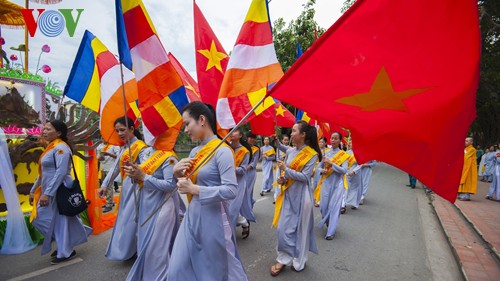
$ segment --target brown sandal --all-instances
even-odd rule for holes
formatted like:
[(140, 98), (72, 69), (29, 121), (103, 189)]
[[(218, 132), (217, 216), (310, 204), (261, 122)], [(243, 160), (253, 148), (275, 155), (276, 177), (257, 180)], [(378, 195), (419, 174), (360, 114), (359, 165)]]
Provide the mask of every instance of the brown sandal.
[[(283, 271), (286, 266), (287, 265), (284, 265), (280, 263), (278, 263), (274, 264), (271, 268), (271, 273), (270, 271), (271, 276), (275, 277), (279, 275), (281, 272), (282, 271)], [(278, 268), (277, 265), (281, 265), (282, 266)]]

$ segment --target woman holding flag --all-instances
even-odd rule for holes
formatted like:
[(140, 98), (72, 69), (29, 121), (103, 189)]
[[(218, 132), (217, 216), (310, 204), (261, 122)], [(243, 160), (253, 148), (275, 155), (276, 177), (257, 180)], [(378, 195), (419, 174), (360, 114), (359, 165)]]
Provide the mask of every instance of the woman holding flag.
[(275, 158), (276, 153), (274, 148), (270, 144), (270, 138), (265, 136), (264, 140), (264, 146), (261, 147), (262, 163), (262, 168), (263, 180), (262, 189), (260, 195), (264, 197), (264, 193), (271, 192), (273, 185), (273, 162)]
[(138, 256), (128, 275), (126, 280), (166, 280), (167, 271), (169, 263), (171, 250), (180, 224), (179, 217), (180, 199), (176, 190), (176, 184), (173, 178), (173, 167), (178, 162), (176, 154), (172, 151), (158, 150), (152, 147), (148, 147), (142, 155), (144, 158), (140, 159), (140, 165), (134, 163), (124, 167), (125, 175), (139, 183), (140, 191), (138, 229), (137, 234)]
[(322, 219), (318, 227), (322, 228), (326, 223), (327, 227), (326, 240), (332, 240), (334, 237), (342, 205), (344, 190), (344, 177), (348, 168), (348, 160), (350, 156), (349, 154), (340, 148), (342, 136), (339, 132), (332, 132), (331, 139), (332, 149), (325, 154), (324, 162), (320, 165), (322, 175), (318, 184), (318, 187), (315, 191), (315, 198), (317, 202), (320, 201), (320, 210), (322, 215)]
[[(228, 208), (228, 201), (234, 199), (237, 193), (237, 181), (232, 150), (228, 145), (224, 144), (215, 150), (221, 141), (215, 134), (216, 130), (215, 110), (210, 106), (197, 101), (185, 106), (182, 114), (186, 133), (191, 136), (191, 140), (200, 140), (201, 144), (191, 151), (189, 158), (180, 160), (174, 167), (174, 176), (177, 180), (178, 191), (182, 194), (187, 194), (190, 203), (183, 219), (173, 247), (167, 278), (168, 281), (189, 280), (248, 280), (237, 250), (234, 232), (231, 226)], [(190, 177), (186, 178), (193, 170), (195, 171)], [(216, 153), (210, 154), (211, 150)]]
[(145, 159), (144, 153), (147, 146), (141, 139), (140, 133), (136, 130), (133, 121), (128, 117), (124, 116), (115, 120), (114, 125), (115, 131), (125, 144), (129, 143), (129, 148), (122, 146), (120, 153), (113, 166), (104, 180), (99, 191), (100, 198), (106, 196), (106, 188), (112, 185), (115, 178), (120, 174), (123, 180), (122, 189), (120, 196), (118, 212), (106, 254), (107, 259), (122, 261), (132, 258), (137, 251), (137, 215), (138, 203), (137, 184), (129, 177), (125, 173), (125, 167), (131, 165), (131, 163), (139, 163), (140, 159)]
[(312, 196), (310, 188), (310, 180), (316, 161), (321, 160), (321, 152), (318, 145), (316, 129), (312, 126), (303, 121), (299, 121), (292, 127), (291, 139), (294, 147), (288, 149), (286, 153), (286, 157), (285, 161), (278, 161), (278, 168), (285, 173), (278, 179), (278, 183), (283, 187), (277, 198), (273, 222), (273, 226), (277, 228), (278, 239), (277, 252), (278, 252), (277, 263), (271, 267), (271, 275), (276, 276), (288, 265), (292, 265), (292, 270), (297, 271), (303, 270), (308, 257), (308, 250), (317, 254), (317, 249), (313, 231), (313, 215)]

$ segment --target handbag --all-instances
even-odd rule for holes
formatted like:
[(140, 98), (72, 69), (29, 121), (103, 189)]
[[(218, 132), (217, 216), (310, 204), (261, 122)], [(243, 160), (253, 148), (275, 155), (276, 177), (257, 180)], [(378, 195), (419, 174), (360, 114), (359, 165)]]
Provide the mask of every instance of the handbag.
[[(59, 214), (67, 216), (75, 216), (79, 214), (87, 209), (87, 204), (85, 198), (81, 189), (80, 185), (74, 165), (72, 157), (71, 156), (71, 161), (73, 170), (75, 177), (71, 188), (67, 188), (63, 183), (58, 187), (56, 195), (56, 200), (59, 212)], [(55, 162), (55, 155), (54, 157), (54, 164)]]

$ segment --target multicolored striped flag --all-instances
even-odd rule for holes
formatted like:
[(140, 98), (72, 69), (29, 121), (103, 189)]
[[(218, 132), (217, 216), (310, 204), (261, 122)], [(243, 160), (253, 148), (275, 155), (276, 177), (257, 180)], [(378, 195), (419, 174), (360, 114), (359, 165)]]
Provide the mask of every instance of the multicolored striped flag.
[(131, 58), (131, 66), (137, 78), (139, 100), (139, 107), (142, 117), (145, 140), (147, 144), (161, 150), (171, 150), (174, 146), (182, 124), (182, 108), (189, 102), (183, 82), (167, 55), (144, 5), (141, 0), (115, 0), (116, 6), (117, 28), (120, 55), (124, 61), (129, 57)]
[[(223, 128), (232, 128), (266, 95), (268, 86), (279, 80), (282, 76), (283, 72), (276, 56), (271, 27), (268, 14), (267, 0), (252, 0), (249, 10), (247, 14), (232, 52), (226, 71), (217, 103), (217, 120)], [(274, 105), (275, 101), (268, 97), (261, 106), (256, 109), (254, 113), (256, 115), (263, 113), (266, 109)], [(274, 122), (274, 114), (269, 114), (271, 118), (270, 122)]]
[(167, 55), (172, 64), (183, 81), (186, 92), (189, 102), (196, 101), (200, 101), (202, 100), (200, 94), (199, 86), (198, 84), (176, 58), (170, 51)]
[[(117, 59), (97, 37), (93, 35), (90, 31), (86, 30), (83, 37), (64, 90), (64, 95), (72, 99), (86, 107), (96, 112), (100, 113), (100, 129), (103, 139), (109, 143), (115, 145), (123, 145), (123, 143), (114, 130), (113, 124), (116, 119), (124, 115), (124, 109), (123, 90), (125, 93), (127, 115), (134, 120), (136, 119), (135, 115), (131, 109), (131, 105), (134, 105), (138, 95), (137, 90), (137, 85), (134, 74), (127, 68), (121, 67)], [(121, 72), (123, 71), (124, 88), (122, 87)]]

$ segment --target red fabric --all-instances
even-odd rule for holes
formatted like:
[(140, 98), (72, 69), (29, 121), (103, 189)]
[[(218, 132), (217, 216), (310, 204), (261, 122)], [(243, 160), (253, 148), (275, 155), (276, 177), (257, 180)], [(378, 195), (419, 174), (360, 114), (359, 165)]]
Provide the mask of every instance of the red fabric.
[(180, 63), (170, 51), (167, 55), (172, 64), (181, 78), (185, 87), (187, 96), (188, 96), (189, 102), (198, 101), (202, 100), (199, 93), (199, 89), (198, 84), (192, 77), (189, 73)]
[[(290, 69), (271, 91), (271, 96), (300, 108), (313, 115), (350, 129), (357, 160), (361, 163), (371, 160), (379, 160), (395, 166), (411, 174), (445, 199), (454, 202), (457, 192), (462, 170), (464, 143), (468, 128), (475, 117), (475, 95), (479, 77), (480, 39), (477, 0), (414, 0), (400, 1), (382, 0), (376, 1), (358, 0)], [(304, 94), (304, 92), (321, 94)]]
[[(215, 109), (217, 102), (219, 93), (227, 66), (229, 57), (224, 49), (202, 13), (197, 5), (193, 0), (194, 16), (194, 30), (195, 38), (196, 60), (196, 68), (198, 80), (198, 84), (202, 101), (212, 105)], [(220, 61), (220, 70), (216, 67), (212, 67), (207, 70), (207, 67), (209, 60), (206, 56), (199, 52), (201, 50), (211, 50), (212, 43), (213, 41), (217, 51), (227, 56)]]
[(273, 106), (267, 109), (262, 113), (252, 118), (249, 123), (250, 123), (252, 133), (259, 135), (266, 136), (270, 136), (275, 134), (275, 126), (287, 128), (291, 128), (295, 123), (295, 116), (284, 106), (278, 102)]

